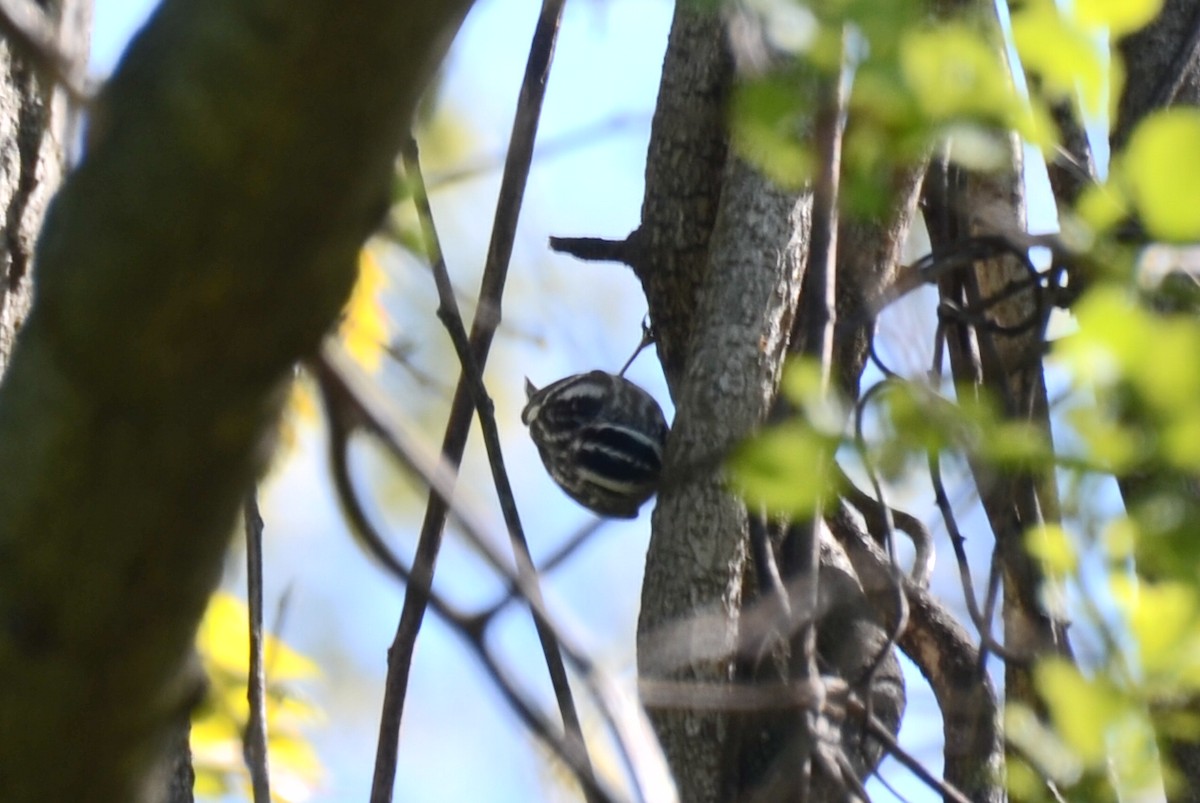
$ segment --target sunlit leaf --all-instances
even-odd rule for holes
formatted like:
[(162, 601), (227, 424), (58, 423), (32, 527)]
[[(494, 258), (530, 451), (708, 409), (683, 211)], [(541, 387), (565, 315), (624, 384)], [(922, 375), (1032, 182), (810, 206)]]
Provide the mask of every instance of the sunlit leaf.
[(1142, 401), (1165, 415), (1177, 415), (1191, 408), (1192, 402), (1200, 400), (1200, 360), (1196, 359), (1200, 351), (1200, 328), (1191, 316), (1146, 316), (1144, 331), (1146, 340), (1136, 345), (1145, 346), (1137, 358), (1128, 364), (1128, 378)]
[(996, 466), (1020, 469), (1050, 464), (1054, 457), (1049, 441), (1044, 431), (1038, 426), (1030, 422), (1022, 421), (1000, 421), (980, 429), (982, 437), (978, 452)]
[(789, 80), (772, 77), (749, 83), (739, 88), (733, 102), (732, 137), (738, 153), (760, 169), (773, 180), (786, 187), (800, 187), (812, 177), (815, 161), (805, 142), (804, 99), (798, 95), (794, 77)]
[(1076, 203), (1076, 212), (1081, 220), (1097, 232), (1105, 232), (1128, 217), (1132, 211), (1128, 198), (1120, 188), (1112, 184), (1093, 184), (1086, 187)]
[(1029, 707), (1019, 703), (1010, 703), (1005, 708), (1004, 716), (1005, 728), (1005, 739), (1037, 765), (1037, 774), (1033, 773), (1032, 768), (1027, 765), (1021, 765), (1030, 778), (1023, 773), (1013, 776), (1010, 763), (1008, 781), (1010, 790), (1020, 795), (1021, 799), (1037, 798), (1037, 791), (1045, 786), (1043, 778), (1048, 778), (1061, 785), (1072, 785), (1082, 776), (1083, 768), (1078, 757)]
[(901, 443), (917, 449), (939, 451), (964, 442), (968, 439), (969, 423), (963, 410), (926, 388), (908, 383), (892, 386), (881, 395), (882, 409), (891, 434)]
[(1104, 110), (1105, 94), (1105, 68), (1099, 43), (1085, 31), (1061, 15), (1052, 3), (1034, 3), (1013, 14), (1012, 21), (1014, 43), (1023, 65), (1027, 70), (1041, 76), (1051, 94), (1066, 97), (1078, 89), (1084, 102), (1084, 110), (1091, 115), (1098, 115)]
[(311, 797), (313, 788), (322, 776), (323, 770), (315, 750), (308, 742), (301, 739), (279, 736), (270, 739), (269, 748), (271, 762), (269, 766), (273, 799), (288, 803), (305, 800)]
[(1025, 537), (1025, 545), (1030, 554), (1039, 559), (1050, 574), (1061, 576), (1073, 574), (1078, 570), (1078, 555), (1072, 539), (1060, 525), (1048, 524), (1028, 530)]
[(762, 505), (772, 512), (798, 517), (811, 516), (820, 500), (828, 496), (830, 480), (827, 466), (836, 444), (798, 419), (770, 429), (737, 450), (730, 462), (733, 484), (752, 506)]
[(383, 306), (381, 294), (387, 283), (386, 274), (369, 248), (360, 250), (358, 278), (346, 307), (339, 331), (348, 352), (362, 367), (371, 372), (377, 371), (391, 336), (391, 328), (386, 311)]
[(1081, 23), (1100, 28), (1106, 28), (1111, 38), (1116, 39), (1143, 27), (1156, 17), (1161, 9), (1163, 0), (1074, 0), (1074, 13)]
[(1137, 358), (1144, 353), (1148, 331), (1144, 314), (1128, 292), (1107, 284), (1093, 289), (1078, 301), (1074, 309), (1079, 326), (1077, 336), (1064, 340), (1056, 349), (1056, 353), (1068, 362), (1074, 374), (1084, 383), (1106, 385), (1118, 381)]
[(1121, 175), (1130, 188), (1130, 192), (1141, 219), (1152, 236), (1170, 241), (1200, 241), (1200, 146), (1200, 108), (1177, 107), (1152, 114), (1144, 119), (1133, 132), (1127, 149), (1121, 160)]
[(1009, 113), (1014, 96), (1008, 74), (997, 50), (979, 33), (964, 25), (948, 24), (936, 28), (906, 32), (901, 46), (900, 63), (907, 83), (916, 96), (922, 110), (935, 120), (946, 120), (963, 115), (1002, 118)]
[(1190, 404), (1181, 408), (1173, 419), (1165, 424), (1161, 439), (1163, 455), (1167, 462), (1177, 468), (1193, 472), (1200, 472), (1200, 405)]
[(303, 427), (312, 425), (317, 421), (319, 407), (313, 386), (301, 373), (292, 383), (287, 403), (279, 424), (279, 444), (273, 459), (277, 465), (290, 456), (298, 441), (299, 433)]
[(832, 439), (836, 439), (840, 434), (847, 415), (843, 405), (832, 387), (826, 388), (819, 363), (811, 359), (792, 359), (786, 363), (781, 380), (780, 391), (796, 408), (807, 424)]
[(192, 790), (195, 796), (201, 798), (218, 798), (229, 794), (232, 790), (228, 781), (228, 775), (224, 772), (218, 772), (202, 766), (194, 766), (195, 777)]
[(1156, 738), (1143, 709), (1139, 708), (1129, 708), (1118, 722), (1110, 737), (1111, 766), (1115, 774), (1118, 800), (1146, 799), (1147, 794), (1156, 793), (1159, 780)]
[(1166, 680), (1177, 682), (1184, 679), (1200, 680), (1200, 604), (1194, 584), (1178, 581), (1133, 581), (1125, 576), (1115, 576), (1111, 582), (1113, 597), (1124, 613), (1138, 647), (1138, 656), (1143, 670), (1151, 680), (1158, 682)]
[[(227, 593), (221, 592), (213, 595), (197, 637), (197, 644), (202, 656), (216, 668), (245, 676), (249, 667), (249, 632), (246, 606), (240, 601)], [(278, 680), (309, 678), (318, 674), (318, 668), (312, 661), (296, 652), (268, 634), (265, 638), (266, 657), (272, 677)]]
[(1109, 522), (1102, 531), (1101, 543), (1106, 556), (1114, 563), (1122, 564), (1135, 553), (1138, 537), (1138, 526), (1134, 520), (1125, 516), (1120, 516)]
[(1041, 698), (1045, 703), (1057, 732), (1086, 765), (1099, 765), (1106, 760), (1106, 740), (1111, 729), (1126, 712), (1128, 704), (1120, 690), (1103, 677), (1085, 678), (1073, 664), (1060, 658), (1047, 658), (1039, 662), (1034, 669), (1035, 682)]
[[(198, 789), (212, 790), (212, 795), (229, 794), (248, 783), (242, 753), (242, 737), (249, 711), (246, 682), (248, 671), (248, 631), (246, 607), (230, 594), (220, 593), (213, 596), (197, 637), (197, 646), (211, 681), (206, 701), (193, 713), (191, 739)], [(311, 677), (318, 671), (311, 661), (272, 637), (265, 638), (267, 732), (273, 799), (285, 803), (308, 799), (321, 771), (315, 752), (303, 737), (301, 727), (314, 723), (319, 711), (280, 682)]]
[(1095, 407), (1079, 407), (1067, 411), (1065, 417), (1085, 446), (1084, 460), (1099, 470), (1120, 474), (1127, 472), (1148, 458), (1152, 447), (1138, 430), (1115, 420), (1112, 416)]

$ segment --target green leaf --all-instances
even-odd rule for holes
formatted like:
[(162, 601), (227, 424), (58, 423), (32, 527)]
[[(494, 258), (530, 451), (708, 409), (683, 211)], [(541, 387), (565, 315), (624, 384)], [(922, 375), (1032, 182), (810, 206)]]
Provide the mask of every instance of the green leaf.
[(1151, 446), (1140, 432), (1132, 427), (1114, 420), (1108, 413), (1093, 406), (1073, 408), (1066, 415), (1066, 419), (1080, 437), (1085, 447), (1082, 459), (1099, 470), (1119, 474), (1126, 473), (1147, 459)]
[(789, 359), (785, 366), (781, 380), (780, 392), (794, 404), (802, 418), (813, 428), (834, 443), (840, 438), (847, 413), (834, 388), (825, 389), (820, 362), (809, 358)]
[(1150, 682), (1176, 684), (1183, 681), (1193, 688), (1200, 686), (1200, 602), (1197, 598), (1197, 591), (1192, 583), (1172, 580), (1153, 582), (1142, 580), (1135, 581), (1124, 575), (1116, 575), (1110, 581), (1113, 598), (1124, 613), (1138, 648), (1138, 654), (1142, 668)]
[(989, 118), (1004, 118), (1010, 109), (1014, 95), (1007, 71), (997, 51), (981, 34), (962, 24), (949, 24), (932, 29), (909, 31), (901, 43), (900, 62), (905, 80), (916, 96), (922, 110), (934, 120), (948, 120), (962, 116), (981, 116)]
[(1111, 564), (1122, 564), (1135, 554), (1139, 533), (1139, 527), (1134, 520), (1126, 516), (1120, 516), (1109, 522), (1102, 531), (1101, 542), (1104, 552)]
[(1120, 165), (1120, 175), (1127, 184), (1135, 206), (1145, 226), (1152, 236), (1169, 241), (1200, 241), (1200, 109), (1178, 107), (1152, 114), (1143, 120), (1134, 131)]
[(1078, 556), (1073, 541), (1062, 527), (1058, 525), (1048, 524), (1032, 528), (1025, 534), (1025, 546), (1029, 553), (1040, 560), (1049, 573), (1059, 576), (1072, 575), (1078, 570)]
[(1130, 216), (1132, 210), (1129, 199), (1120, 187), (1111, 183), (1103, 185), (1093, 184), (1086, 187), (1076, 203), (1076, 214), (1095, 232), (1105, 232)]
[(762, 505), (772, 512), (799, 518), (812, 515), (821, 499), (828, 496), (831, 484), (828, 465), (837, 443), (816, 432), (802, 420), (796, 419), (780, 426), (771, 428), (738, 449), (731, 459), (730, 464), (733, 485), (750, 505)]
[(815, 163), (809, 148), (804, 144), (806, 99), (797, 91), (795, 74), (784, 77), (772, 77), (748, 83), (738, 89), (732, 104), (732, 138), (738, 153), (760, 169), (772, 179), (785, 187), (800, 187), (812, 177)]
[(1006, 740), (1037, 765), (1036, 775), (1030, 766), (1022, 764), (1020, 773), (1014, 776), (1010, 764), (1009, 788), (1022, 799), (1035, 799), (1040, 789), (1044, 788), (1044, 778), (1049, 778), (1060, 785), (1068, 786), (1077, 782), (1082, 775), (1083, 768), (1079, 759), (1054, 731), (1047, 727), (1028, 706), (1018, 703), (1011, 703), (1006, 706), (1004, 714)]
[(1127, 711), (1129, 705), (1123, 693), (1103, 677), (1092, 679), (1085, 678), (1074, 665), (1063, 659), (1053, 657), (1042, 660), (1034, 669), (1034, 679), (1041, 698), (1045, 703), (1057, 732), (1087, 766), (1099, 766), (1107, 759), (1106, 740), (1111, 730)]
[(980, 428), (982, 439), (978, 451), (990, 462), (1000, 467), (1019, 469), (1050, 465), (1054, 459), (1054, 455), (1045, 432), (1037, 425), (1027, 421), (996, 421)]
[(1067, 96), (1079, 89), (1086, 113), (1095, 116), (1103, 111), (1106, 98), (1106, 72), (1099, 42), (1078, 26), (1063, 18), (1053, 4), (1034, 4), (1012, 15), (1013, 40), (1023, 65), (1027, 70), (1041, 76), (1048, 90), (1055, 96)]

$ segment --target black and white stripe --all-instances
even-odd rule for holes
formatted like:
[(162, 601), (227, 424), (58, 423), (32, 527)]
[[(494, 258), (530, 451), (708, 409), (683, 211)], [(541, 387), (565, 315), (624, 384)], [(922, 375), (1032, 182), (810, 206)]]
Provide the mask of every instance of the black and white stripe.
[(566, 377), (539, 390), (526, 380), (527, 404), (522, 414), (549, 474), (571, 498), (600, 515), (630, 518), (636, 516), (639, 507), (656, 491), (662, 468), (662, 455), (668, 428), (659, 405), (647, 392), (623, 377), (600, 371)]

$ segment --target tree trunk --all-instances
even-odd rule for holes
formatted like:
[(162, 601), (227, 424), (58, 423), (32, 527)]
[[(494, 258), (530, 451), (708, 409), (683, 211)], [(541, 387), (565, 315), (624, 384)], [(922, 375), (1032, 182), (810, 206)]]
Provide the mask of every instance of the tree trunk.
[[(799, 347), (796, 323), (812, 224), (812, 193), (780, 188), (728, 150), (727, 102), (735, 80), (734, 54), (730, 51), (729, 17), (678, 2), (667, 51), (646, 168), (646, 190), (641, 226), (629, 239), (630, 261), (645, 288), (663, 367), (676, 405), (647, 560), (639, 630), (638, 664), (641, 678), (711, 688), (737, 680), (787, 681), (772, 661), (749, 676), (740, 668), (746, 643), (763, 639), (763, 632), (742, 628), (743, 590), (755, 591), (748, 555), (746, 503), (728, 489), (722, 465), (733, 449), (756, 430), (772, 411), (785, 354)], [(773, 799), (780, 789), (793, 790), (797, 770), (788, 760), (810, 737), (799, 727), (804, 712), (794, 708), (737, 716), (701, 703), (692, 708), (651, 712), (684, 800)], [(830, 667), (856, 681), (885, 644), (884, 635), (841, 548), (822, 534), (821, 596), (829, 628), (817, 646)], [(915, 201), (915, 174), (909, 173), (894, 186), (903, 210), (892, 222), (858, 226), (872, 236), (847, 250), (848, 287), (874, 293), (890, 274)], [(890, 653), (871, 692), (879, 718), (897, 728), (905, 697), (898, 666)], [(865, 350), (861, 330), (837, 343), (838, 372), (857, 379)], [(877, 747), (862, 751), (858, 737), (843, 737), (843, 746), (860, 776), (874, 763)], [(811, 787), (819, 800), (823, 788), (818, 778)], [(855, 309), (868, 306), (858, 297)]]
[(142, 31), (92, 109), (86, 157), (55, 198), (38, 241), (36, 293), (0, 386), (0, 744), (0, 800), (134, 801), (160, 798), (155, 783), (172, 727), (198, 696), (199, 680), (187, 657), (244, 497), (270, 453), (271, 434), (294, 364), (314, 352), (342, 306), (354, 279), (357, 252), (388, 206), (396, 156), (418, 97), (471, 2), (362, 2), (348, 15), (343, 4), (326, 1), (285, 5), (261, 1), (167, 0)]

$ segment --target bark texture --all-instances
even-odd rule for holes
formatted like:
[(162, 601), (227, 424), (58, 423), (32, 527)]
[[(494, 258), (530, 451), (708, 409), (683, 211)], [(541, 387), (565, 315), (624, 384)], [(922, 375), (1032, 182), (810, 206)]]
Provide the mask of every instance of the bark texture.
[[(0, 44), (0, 151), (0, 208), (4, 215), (4, 236), (0, 238), (0, 375), (7, 364), (16, 336), (28, 313), (32, 295), (34, 245), (51, 196), (60, 186), (65, 170), (77, 112), (69, 109), (65, 94), (54, 89), (48, 77), (39, 75), (28, 59), (5, 42)], [(86, 63), (91, 17), (91, 0), (59, 0), (46, 4), (43, 11), (50, 26), (57, 31), (59, 49), (81, 67)]]
[[(630, 238), (632, 263), (646, 291), (661, 358), (676, 407), (648, 553), (639, 632), (639, 673), (645, 679), (726, 684), (749, 679), (737, 667), (747, 643), (763, 643), (764, 632), (742, 632), (743, 590), (756, 586), (748, 577), (747, 514), (745, 503), (728, 489), (722, 465), (732, 449), (755, 431), (773, 410), (780, 372), (792, 338), (808, 251), (813, 201), (807, 191), (783, 190), (731, 153), (727, 141), (726, 106), (735, 78), (727, 36), (728, 19), (679, 2), (669, 42), (648, 157), (642, 225)], [(654, 713), (654, 720), (684, 800), (769, 799), (781, 788), (794, 789), (795, 768), (787, 761), (807, 740), (800, 711), (781, 702), (780, 710), (750, 717), (712, 710), (711, 706)], [(823, 543), (821, 653), (831, 670), (856, 680), (886, 642), (846, 559), (833, 542)], [(898, 182), (908, 206), (893, 220), (854, 228), (878, 237), (849, 252), (857, 287), (889, 276), (912, 209), (915, 173)], [(898, 725), (904, 698), (898, 665), (890, 655), (880, 676), (877, 712), (885, 720)], [(857, 736), (843, 739), (859, 772), (873, 764), (875, 747), (862, 751)], [(767, 671), (752, 680), (776, 684), (788, 678)], [(859, 330), (858, 350), (844, 348), (860, 362), (865, 342)], [(830, 789), (814, 785), (817, 800)]]
[(128, 801), (150, 799), (147, 783), (169, 746), (171, 726), (195, 699), (198, 681), (186, 658), (244, 496), (268, 456), (274, 422), (293, 364), (315, 349), (343, 303), (354, 278), (357, 249), (388, 207), (393, 161), (422, 87), (470, 3), (369, 1), (348, 12), (340, 2), (281, 4), (259, 0), (166, 0), (134, 43), (94, 106), (86, 158), (53, 203), (37, 245), (38, 278), (33, 303), (0, 389), (0, 670), (0, 799), (12, 800)]
[(1165, 0), (1159, 16), (1149, 25), (1118, 42), (1118, 50), (1124, 62), (1125, 84), (1118, 104), (1116, 124), (1110, 137), (1110, 144), (1114, 153), (1124, 146), (1134, 126), (1149, 113), (1170, 105), (1197, 105), (1200, 101), (1200, 24), (1200, 6), (1191, 0)]
[[(807, 198), (778, 190), (740, 160), (732, 159), (726, 172), (721, 204), (710, 244), (709, 282), (702, 285), (687, 366), (677, 397), (676, 413), (664, 466), (668, 485), (661, 491), (653, 517), (654, 536), (648, 553), (639, 631), (639, 671), (642, 676), (729, 682), (732, 678), (746, 556), (746, 505), (728, 489), (718, 463), (765, 418), (775, 391), (804, 261), (806, 226)], [(661, 740), (678, 773), (681, 800), (718, 800), (729, 734), (727, 716), (684, 711), (662, 714), (657, 720)], [(667, 638), (669, 660), (663, 660), (663, 633), (670, 626), (683, 624)]]

